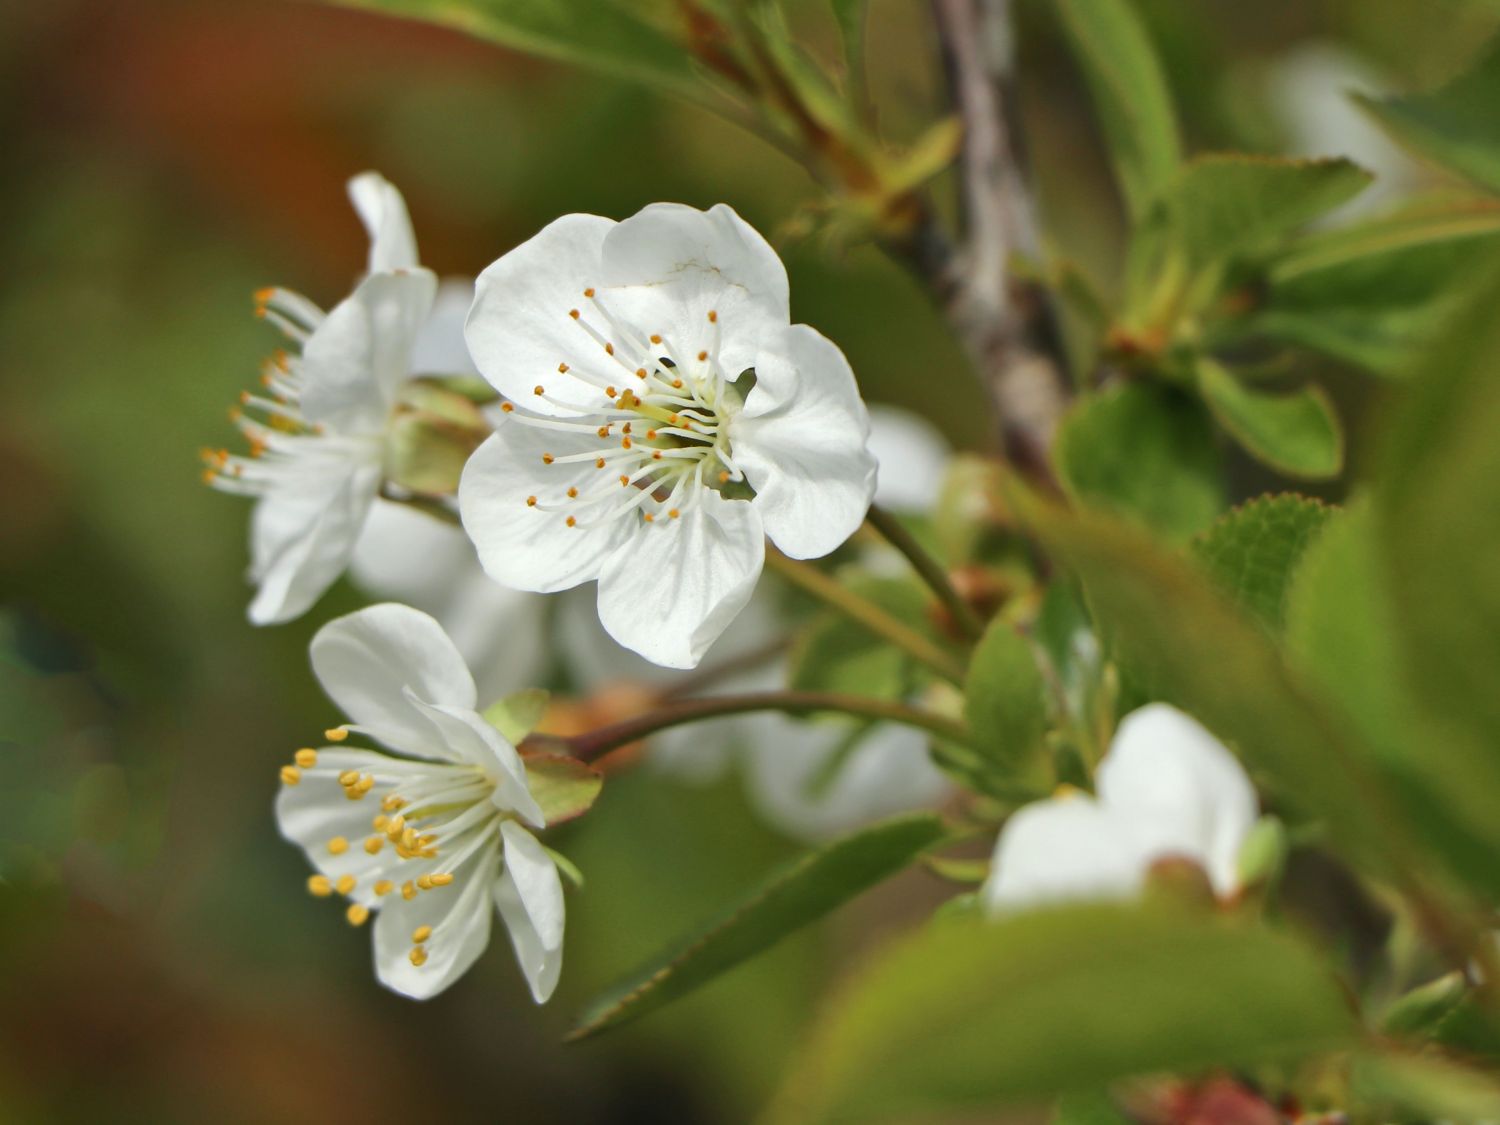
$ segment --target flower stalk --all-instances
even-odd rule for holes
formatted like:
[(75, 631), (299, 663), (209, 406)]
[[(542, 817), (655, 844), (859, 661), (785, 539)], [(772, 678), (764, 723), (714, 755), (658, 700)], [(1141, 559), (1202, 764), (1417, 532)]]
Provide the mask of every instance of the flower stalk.
[(905, 557), (919, 576), (947, 610), (960, 632), (970, 641), (978, 640), (984, 629), (984, 625), (972, 608), (952, 584), (944, 567), (926, 551), (911, 533), (893, 514), (877, 505), (872, 504), (867, 515), (868, 525)]
[(586, 762), (594, 761), (614, 750), (658, 732), (680, 725), (752, 712), (773, 711), (795, 716), (838, 713), (879, 721), (899, 723), (927, 731), (940, 738), (966, 746), (972, 745), (972, 733), (959, 721), (898, 702), (830, 692), (771, 691), (678, 701), (650, 712), (581, 734), (569, 736), (537, 732), (528, 737), (521, 747), (522, 752), (554, 749)]

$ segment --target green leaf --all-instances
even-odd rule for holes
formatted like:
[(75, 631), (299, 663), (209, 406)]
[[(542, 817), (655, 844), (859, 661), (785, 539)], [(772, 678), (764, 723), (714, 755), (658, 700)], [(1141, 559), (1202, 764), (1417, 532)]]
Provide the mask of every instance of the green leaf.
[(1324, 526), (1332, 510), (1319, 501), (1291, 494), (1258, 497), (1225, 515), (1192, 544), (1193, 553), (1218, 587), (1254, 618), (1277, 633), (1283, 624), (1286, 593), (1293, 573), (1305, 550)]
[(683, 46), (633, 13), (633, 9), (603, 0), (331, 0), (336, 3), (439, 24), (512, 49), (593, 69), (607, 74), (643, 82), (700, 100), (711, 90)]
[(938, 816), (923, 813), (894, 818), (812, 851), (774, 876), (730, 910), (666, 954), (628, 976), (623, 983), (592, 1004), (570, 1034), (571, 1039), (583, 1038), (640, 1016), (690, 992), (743, 961), (771, 947), (787, 935), (815, 921), (905, 867), (944, 836), (944, 825)]
[(1245, 325), (1248, 331), (1309, 348), (1384, 376), (1399, 374), (1436, 340), (1436, 334), (1468, 288), (1475, 269), (1492, 255), (1500, 241), (1500, 203), (1486, 199), (1465, 198), (1421, 202), (1376, 219), (1305, 237), (1268, 266), (1262, 298)]
[(1195, 400), (1169, 387), (1136, 382), (1079, 400), (1062, 422), (1055, 444), (1055, 461), (1066, 490), (1074, 499), (1137, 521), (1170, 541), (1183, 541), (1207, 527), (1224, 507), (1223, 462), (1208, 416)]
[(1333, 974), (1304, 947), (1266, 931), (1164, 908), (1088, 906), (1030, 912), (995, 923), (961, 921), (932, 926), (884, 951), (827, 1007), (770, 1115), (772, 1122), (862, 1121), (942, 1109), (975, 1113), (999, 1103), (1088, 1090), (1137, 1074), (1288, 1060), (1354, 1043), (1357, 1029)]
[(1145, 27), (1129, 0), (1057, 0), (1056, 8), (1094, 100), (1129, 214), (1139, 220), (1176, 171), (1181, 159), (1181, 145), (1170, 93), (1156, 54)]
[(482, 711), (482, 717), (493, 726), (513, 745), (517, 745), (536, 728), (544, 716), (549, 702), (549, 694), (543, 689), (528, 689), (503, 697)]
[(1494, 125), (1500, 111), (1500, 41), (1489, 46), (1472, 69), (1435, 92), (1384, 98), (1356, 96), (1365, 109), (1402, 144), (1492, 192), (1500, 193), (1500, 136)]
[(1396, 999), (1381, 1016), (1380, 1026), (1383, 1034), (1399, 1037), (1426, 1037), (1471, 994), (1471, 987), (1461, 972), (1453, 971), (1408, 992)]
[[(907, 655), (890, 645), (872, 643), (869, 631), (839, 612), (827, 611), (815, 618), (798, 636), (791, 654), (788, 685), (792, 690), (852, 693), (894, 700), (909, 696), (919, 676), (924, 675)], [(847, 572), (840, 576), (843, 583), (905, 623), (936, 639), (928, 611), (930, 599), (925, 589), (913, 581)]]
[(1031, 526), (1056, 559), (1079, 575), (1107, 646), (1145, 697), (1176, 703), (1233, 746), (1269, 779), (1282, 802), (1325, 819), (1333, 836), (1354, 854), (1380, 866), (1389, 854), (1394, 804), (1383, 780), (1325, 707), (1308, 693), (1284, 665), (1269, 635), (1224, 599), (1188, 560), (1164, 552), (1133, 528), (1090, 514), (1067, 514), (1017, 492), (1017, 500)]
[(972, 656), (965, 684), (964, 717), (974, 734), (980, 754), (1013, 774), (1030, 774), (1039, 766), (1049, 722), (1046, 700), (1047, 692), (1032, 644), (1009, 623), (998, 618), (990, 623)]
[(1261, 462), (1288, 476), (1312, 480), (1333, 478), (1343, 470), (1344, 436), (1330, 399), (1319, 387), (1306, 387), (1288, 394), (1275, 394), (1249, 390), (1224, 367), (1205, 356), (1196, 364), (1197, 384), (1214, 416), (1245, 450)]
[(598, 770), (576, 758), (559, 754), (529, 753), (523, 756), (529, 790), (543, 812), (545, 824), (549, 828), (582, 815), (592, 807), (602, 787), (603, 777)]
[(1192, 269), (1265, 252), (1296, 229), (1356, 196), (1373, 179), (1369, 173), (1345, 159), (1299, 159), (1236, 155), (1214, 155), (1195, 158), (1172, 184), (1166, 200), (1173, 235)]
[(1366, 1110), (1373, 1102), (1385, 1111), (1359, 1115), (1365, 1120), (1409, 1120), (1479, 1122), (1500, 1119), (1500, 1087), (1493, 1076), (1432, 1055), (1398, 1054), (1392, 1051), (1361, 1053), (1355, 1057), (1351, 1077), (1351, 1093)]

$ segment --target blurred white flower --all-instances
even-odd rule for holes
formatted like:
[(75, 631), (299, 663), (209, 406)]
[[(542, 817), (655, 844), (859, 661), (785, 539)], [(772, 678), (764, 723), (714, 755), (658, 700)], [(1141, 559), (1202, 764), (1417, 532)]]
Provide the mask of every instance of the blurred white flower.
[(376, 173), (364, 173), (349, 182), (349, 195), (370, 235), (368, 272), (350, 296), (327, 313), (302, 295), (278, 287), (257, 293), (260, 314), (287, 334), (297, 354), (278, 353), (263, 376), (266, 395), (243, 394), (236, 422), (251, 446), (246, 457), (222, 451), (206, 453), (208, 482), (218, 489), (258, 498), (252, 518), (250, 581), (259, 587), (248, 612), (254, 624), (282, 623), (303, 614), (345, 570), (357, 537), (381, 485), (385, 438), (398, 390), (411, 374), (414, 349), (433, 305), (437, 279), (418, 265), (410, 221), (400, 193)]
[(1096, 773), (1097, 799), (1081, 794), (1058, 796), (1022, 808), (1007, 821), (996, 844), (991, 874), (982, 892), (988, 910), (1000, 912), (1056, 900), (1130, 897), (1139, 891), (1153, 862), (1182, 857), (1202, 866), (1216, 894), (1227, 897), (1237, 889), (1237, 858), (1258, 813), (1253, 785), (1235, 757), (1196, 720), (1169, 705), (1151, 704), (1126, 715)]
[(506, 418), (466, 465), (459, 493), (463, 522), (492, 578), (519, 589), (553, 593), (597, 579), (599, 618), (612, 637), (657, 664), (690, 669), (747, 602), (763, 565), (765, 536), (794, 558), (821, 557), (846, 540), (862, 522), (874, 489), (874, 461), (865, 447), (869, 424), (851, 370), (839, 349), (809, 326), (790, 324), (786, 271), (770, 246), (730, 209), (657, 204), (620, 223), (590, 215), (566, 215), (483, 271), (467, 330), (468, 345), (483, 375), (508, 399)]
[(902, 408), (877, 404), (869, 407), (870, 433), (868, 448), (879, 466), (874, 502), (897, 513), (928, 514), (936, 504), (953, 455), (952, 447), (939, 429), (928, 419)]
[(293, 765), (284, 766), (275, 812), (282, 835), (302, 848), (316, 871), (308, 886), (315, 895), (339, 894), (350, 900), (346, 916), (357, 926), (377, 911), (373, 939), (376, 974), (387, 987), (412, 998), (425, 999), (443, 990), (467, 970), (489, 942), (492, 910), (498, 909), (536, 1002), (549, 998), (560, 974), (565, 907), (560, 878), (551, 855), (521, 823), (543, 828), (543, 814), (528, 787), (525, 767), (515, 748), (475, 711), (477, 690), (461, 655), (436, 621), (411, 607), (383, 603), (335, 620), (319, 630), (311, 645), (312, 666), (327, 694), (353, 722), (328, 734), (336, 742), (353, 732), (383, 745), (384, 750), (332, 746), (298, 751)]

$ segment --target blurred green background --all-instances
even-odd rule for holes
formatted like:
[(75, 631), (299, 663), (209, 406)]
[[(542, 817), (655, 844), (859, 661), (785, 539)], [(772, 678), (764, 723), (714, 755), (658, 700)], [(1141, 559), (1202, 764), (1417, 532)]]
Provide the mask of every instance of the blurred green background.
[[(727, 201), (781, 245), (791, 270), (794, 312), (844, 346), (869, 397), (923, 411), (963, 447), (985, 447), (984, 402), (946, 330), (908, 279), (869, 249), (836, 256), (788, 233), (820, 198), (812, 181), (765, 145), (706, 114), (625, 85), (488, 48), (454, 34), (309, 4), (183, 0), (56, 0), (0, 6), (0, 249), (0, 584), (0, 794), (0, 1121), (337, 1122), (416, 1115), (439, 1122), (736, 1122), (754, 1114), (827, 987), (862, 949), (922, 916), (944, 889), (913, 873), (670, 1010), (581, 1047), (558, 1042), (583, 1000), (752, 883), (796, 847), (759, 826), (732, 784), (690, 790), (642, 773), (612, 777), (599, 807), (559, 842), (589, 878), (571, 900), (564, 983), (547, 1009), (532, 1006), (503, 942), (446, 996), (418, 1005), (384, 992), (372, 978), (367, 933), (350, 931), (335, 907), (304, 894), (304, 860), (278, 838), (269, 812), (279, 763), (336, 718), (307, 671), (306, 642), (321, 621), (361, 603), (345, 586), (295, 625), (256, 631), (244, 620), (245, 505), (200, 486), (196, 449), (231, 439), (226, 409), (278, 340), (250, 315), (253, 289), (280, 282), (330, 305), (362, 266), (365, 239), (343, 195), (346, 177), (375, 167), (406, 191), (427, 265), (467, 276), (559, 214), (580, 209), (622, 218), (652, 200)], [(1351, 58), (1366, 82), (1402, 90), (1451, 74), (1500, 22), (1500, 4), (1444, 0), (1275, 0), (1260, 4), (1157, 0), (1146, 4), (1196, 148), (1278, 151), (1356, 132), (1325, 120)], [(1055, 37), (1042, 0), (1023, 5), (1024, 105), (1050, 237), (1104, 274), (1117, 254), (1118, 216), (1081, 88)], [(920, 2), (874, 0), (870, 65), (883, 120), (896, 138), (909, 137), (942, 112), (941, 88)], [(821, 4), (788, 0), (814, 40), (825, 32)], [(1386, 149), (1388, 179), (1425, 175)]]

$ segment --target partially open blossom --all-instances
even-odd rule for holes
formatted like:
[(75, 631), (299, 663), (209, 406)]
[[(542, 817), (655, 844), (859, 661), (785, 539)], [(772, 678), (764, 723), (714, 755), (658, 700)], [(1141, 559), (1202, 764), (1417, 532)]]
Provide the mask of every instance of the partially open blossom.
[(989, 910), (997, 912), (1055, 900), (1130, 897), (1139, 891), (1152, 864), (1165, 859), (1186, 859), (1202, 867), (1215, 893), (1223, 897), (1236, 891), (1238, 855), (1258, 815), (1253, 785), (1235, 757), (1196, 720), (1169, 705), (1152, 704), (1126, 715), (1095, 775), (1097, 799), (1080, 793), (1054, 797), (1022, 808), (1006, 824), (996, 845), (991, 874), (982, 894)]
[(244, 394), (234, 419), (251, 446), (245, 457), (218, 451), (206, 453), (208, 481), (217, 488), (258, 498), (252, 521), (250, 579), (258, 588), (248, 613), (255, 624), (281, 623), (301, 615), (342, 573), (384, 476), (385, 437), (398, 392), (412, 372), (412, 353), (433, 305), (437, 279), (418, 265), (411, 225), (400, 192), (374, 172), (351, 179), (348, 192), (371, 237), (367, 274), (351, 295), (327, 313), (302, 295), (278, 287), (257, 293), (259, 314), (285, 332), (293, 348), (272, 358), (263, 376), (264, 394)]
[(506, 399), (506, 416), (466, 466), (459, 494), (461, 514), (487, 571), (498, 581), (522, 589), (551, 593), (597, 579), (600, 621), (617, 641), (663, 666), (692, 667), (748, 600), (763, 564), (766, 535), (786, 554), (804, 559), (828, 554), (860, 526), (874, 490), (875, 465), (866, 447), (868, 420), (849, 365), (837, 347), (810, 327), (791, 324), (786, 271), (771, 247), (730, 209), (657, 204), (620, 223), (590, 215), (566, 215), (483, 271), (467, 327), (468, 344), (481, 373)]
[[(555, 861), (526, 827), (543, 828), (543, 814), (529, 788), (525, 766), (515, 748), (476, 711), (476, 688), (462, 657), (437, 622), (414, 608), (383, 603), (335, 620), (319, 631), (311, 646), (312, 667), (325, 690), (353, 722), (327, 733), (332, 745), (300, 750), (284, 768), (275, 810), (282, 835), (300, 846), (317, 872), (307, 884), (314, 895), (346, 897), (348, 920), (358, 926), (378, 911), (373, 929), (376, 973), (385, 986), (418, 1000), (439, 993), (466, 971), (488, 944), (494, 910), (500, 913), (533, 996), (539, 1004), (552, 995), (561, 967), (565, 903)], [(373, 740), (383, 749), (362, 749), (339, 744), (352, 733)]]

